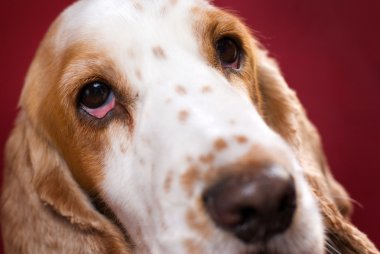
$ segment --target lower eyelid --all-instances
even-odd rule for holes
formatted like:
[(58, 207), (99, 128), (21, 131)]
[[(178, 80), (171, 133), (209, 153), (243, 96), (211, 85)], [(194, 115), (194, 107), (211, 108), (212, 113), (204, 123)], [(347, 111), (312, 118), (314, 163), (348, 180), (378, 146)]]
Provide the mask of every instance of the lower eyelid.
[(230, 68), (235, 70), (239, 70), (241, 65), (240, 61), (239, 59), (234, 62), (235, 63), (229, 64), (224, 64), (223, 67), (226, 68)]
[(115, 97), (112, 92), (111, 92), (108, 99), (107, 100), (104, 105), (98, 108), (94, 109), (89, 108), (82, 105), (83, 110), (85, 111), (92, 116), (96, 118), (101, 119), (105, 117), (115, 106)]

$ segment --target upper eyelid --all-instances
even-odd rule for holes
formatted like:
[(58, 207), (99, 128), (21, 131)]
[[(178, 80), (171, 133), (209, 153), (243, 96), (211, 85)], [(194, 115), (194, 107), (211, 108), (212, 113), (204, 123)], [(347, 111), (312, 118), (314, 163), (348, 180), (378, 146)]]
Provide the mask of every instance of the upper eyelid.
[[(75, 61), (67, 66), (64, 70), (65, 70), (59, 81), (59, 88), (60, 98), (64, 98), (71, 101), (65, 102), (70, 104), (75, 103), (76, 107), (78, 104), (78, 100), (80, 91), (88, 84), (92, 82), (100, 82), (105, 84), (110, 87), (114, 94), (117, 101), (121, 103), (125, 102), (124, 96), (125, 97), (130, 94), (129, 89), (123, 87), (128, 87), (127, 80), (123, 79), (119, 72), (113, 68), (103, 63), (99, 64), (91, 64), (92, 62), (85, 59)], [(111, 61), (107, 61), (108, 63)], [(103, 69), (107, 69), (106, 71)]]
[(109, 87), (110, 89), (110, 90), (114, 91), (115, 89), (112, 83), (112, 82), (107, 81), (106, 79), (101, 77), (102, 76), (94, 75), (96, 76), (86, 78), (81, 81), (80, 84), (76, 90), (77, 95), (79, 95), (80, 91), (81, 91), (88, 85), (92, 83), (101, 83)]
[[(93, 56), (90, 54), (84, 54), (84, 57), (78, 57), (69, 61), (62, 67), (63, 73), (59, 80), (59, 85), (60, 91), (65, 91), (63, 92), (72, 96), (82, 87), (86, 84), (98, 80), (104, 83), (111, 84), (109, 85), (116, 84), (116, 80), (120, 79), (120, 75), (115, 65), (112, 60), (106, 57), (99, 58), (97, 54)], [(114, 89), (117, 87), (115, 85)]]

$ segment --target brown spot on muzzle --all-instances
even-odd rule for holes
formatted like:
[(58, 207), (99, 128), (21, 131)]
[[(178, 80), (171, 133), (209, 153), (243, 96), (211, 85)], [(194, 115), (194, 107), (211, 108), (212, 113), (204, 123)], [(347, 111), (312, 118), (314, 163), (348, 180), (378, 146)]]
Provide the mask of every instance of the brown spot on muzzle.
[(165, 59), (166, 57), (165, 51), (159, 46), (154, 47), (152, 49), (153, 53), (155, 56), (156, 57), (159, 59)]
[(142, 5), (142, 4), (135, 0), (134, 2), (133, 0), (133, 5), (135, 9), (139, 11), (143, 11), (144, 9)]
[(246, 143), (248, 140), (246, 136), (240, 135), (238, 135), (234, 137), (237, 142), (241, 144)]
[(178, 118), (181, 122), (185, 123), (189, 116), (189, 112), (185, 110), (181, 110), (178, 114)]
[(206, 155), (201, 155), (199, 158), (200, 162), (207, 164), (211, 164), (214, 161), (215, 157), (212, 153), (210, 153)]
[(191, 239), (185, 239), (183, 242), (184, 245), (186, 250), (186, 253), (191, 254), (197, 253), (201, 253), (201, 248), (200, 250), (199, 244), (196, 243), (195, 240)]
[(201, 179), (201, 174), (200, 170), (196, 167), (193, 166), (188, 169), (187, 170), (181, 177), (181, 184), (189, 196), (193, 196), (192, 195), (194, 188), (195, 183)]
[(209, 238), (212, 233), (212, 229), (209, 218), (203, 205), (203, 202), (199, 201), (197, 205), (196, 209), (189, 209), (186, 214), (186, 221), (190, 228), (197, 232), (200, 235), (205, 238)]
[(187, 92), (186, 88), (180, 85), (175, 88), (176, 92), (180, 95), (186, 95), (187, 93)]
[(169, 0), (169, 3), (173, 6), (177, 4), (178, 0)]
[(227, 148), (228, 146), (228, 145), (224, 139), (220, 138), (219, 138), (217, 139), (216, 139), (214, 143), (214, 147), (217, 151), (221, 151)]
[(203, 94), (210, 93), (212, 92), (212, 88), (209, 86), (206, 86), (202, 87), (201, 91)]

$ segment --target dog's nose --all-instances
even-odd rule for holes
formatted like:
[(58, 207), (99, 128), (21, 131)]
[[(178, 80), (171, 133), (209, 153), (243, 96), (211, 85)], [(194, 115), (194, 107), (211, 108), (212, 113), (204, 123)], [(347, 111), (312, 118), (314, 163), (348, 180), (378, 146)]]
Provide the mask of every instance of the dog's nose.
[(254, 169), (255, 173), (235, 174), (220, 181), (206, 191), (203, 197), (208, 212), (215, 223), (220, 227), (230, 232), (246, 243), (252, 243), (260, 241), (266, 241), (277, 234), (285, 231), (291, 224), (296, 207), (296, 192), (293, 179), (286, 173), (280, 169), (281, 174), (276, 174), (266, 168), (258, 171)]

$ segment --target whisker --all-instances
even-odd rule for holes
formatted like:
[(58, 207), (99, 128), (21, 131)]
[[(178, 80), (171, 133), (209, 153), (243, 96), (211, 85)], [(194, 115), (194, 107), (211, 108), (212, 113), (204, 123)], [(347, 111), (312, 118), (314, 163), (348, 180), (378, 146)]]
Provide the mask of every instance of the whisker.
[(334, 199), (338, 199), (351, 201), (354, 204), (362, 209), (365, 207), (358, 201), (352, 198), (348, 197), (337, 196), (333, 196)]
[(325, 249), (327, 250), (329, 254), (342, 254), (337, 248), (336, 250), (336, 246), (335, 248), (332, 242), (331, 244), (329, 240), (325, 240), (327, 241), (325, 243), (327, 248)]

